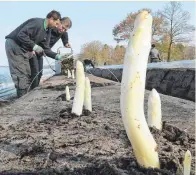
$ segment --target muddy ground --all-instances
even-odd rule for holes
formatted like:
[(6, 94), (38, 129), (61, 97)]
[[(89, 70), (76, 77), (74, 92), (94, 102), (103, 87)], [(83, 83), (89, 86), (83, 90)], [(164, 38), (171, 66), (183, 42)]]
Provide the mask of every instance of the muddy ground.
[[(65, 85), (69, 83), (71, 96), (74, 95), (75, 84), (73, 80), (69, 80), (62, 76), (55, 76), (46, 82), (40, 87), (10, 104), (3, 105), (0, 109), (0, 174), (53, 174), (61, 174), (74, 175), (78, 174), (97, 175), (158, 175), (182, 174), (182, 164), (185, 151), (189, 149), (193, 155), (192, 170), (192, 175), (195, 167), (195, 103), (190, 101), (164, 95), (161, 95), (163, 121), (163, 132), (159, 133), (156, 129), (151, 128), (153, 134), (159, 146), (159, 155), (162, 169), (156, 170), (141, 168), (137, 163), (134, 157), (132, 149), (123, 126), (120, 110), (120, 84), (107, 80), (91, 76), (89, 76), (92, 84), (92, 90), (93, 112), (89, 115), (84, 113), (81, 117), (72, 116), (70, 113), (73, 100), (66, 103), (64, 93)], [(146, 91), (145, 98), (145, 114), (147, 111), (147, 99), (150, 91)]]

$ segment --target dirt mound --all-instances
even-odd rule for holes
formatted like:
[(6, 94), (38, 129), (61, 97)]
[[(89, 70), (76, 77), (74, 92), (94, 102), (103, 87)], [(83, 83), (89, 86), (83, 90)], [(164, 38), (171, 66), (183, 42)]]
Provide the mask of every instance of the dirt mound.
[[(161, 164), (161, 169), (147, 169), (140, 167), (137, 163), (132, 151), (131, 146), (124, 130), (121, 130), (117, 127), (112, 127), (106, 123), (102, 126), (99, 119), (97, 121), (99, 111), (95, 108), (91, 114), (86, 115), (84, 114), (79, 117), (71, 115), (71, 108), (69, 107), (59, 112), (59, 117), (49, 118), (43, 120), (38, 123), (30, 119), (27, 123), (22, 123), (15, 127), (10, 127), (9, 130), (16, 133), (15, 137), (1, 141), (1, 146), (4, 145), (4, 150), (9, 151), (14, 150), (14, 153), (18, 156), (18, 160), (22, 163), (24, 167), (33, 166), (37, 170), (32, 172), (39, 174), (60, 174), (64, 173), (72, 175), (78, 174), (109, 175), (126, 175), (130, 174), (135, 175), (161, 175), (182, 174), (182, 166), (184, 154), (188, 148), (194, 157), (194, 148), (195, 140), (185, 132), (176, 127), (170, 125), (165, 122), (163, 124), (163, 131), (161, 132), (153, 128), (151, 130), (159, 146), (159, 156)], [(116, 141), (123, 141), (122, 144), (115, 145), (115, 141), (112, 141), (112, 138), (106, 142), (103, 138), (96, 138), (93, 136), (97, 129), (96, 125), (102, 128), (102, 131), (97, 131), (109, 136), (112, 132), (113, 138), (115, 132)], [(24, 134), (31, 131), (36, 132), (47, 132), (48, 136), (37, 139)], [(58, 167), (58, 163), (62, 164), (62, 162), (67, 162), (69, 166)], [(57, 128), (60, 132), (54, 137), (47, 137), (52, 136)], [(17, 135), (17, 131), (23, 131), (23, 135)], [(73, 151), (68, 153), (63, 149), (69, 149)], [(83, 132), (89, 128), (89, 134)], [(116, 151), (120, 145), (121, 152)], [(192, 171), (194, 168), (194, 160), (192, 163)], [(72, 134), (72, 137), (67, 136)], [(84, 151), (85, 148), (87, 155)], [(90, 127), (90, 126), (94, 125), (94, 127)], [(14, 144), (13, 142), (18, 142)]]
[[(44, 89), (38, 90), (31, 94), (23, 101), (18, 100), (16, 103), (9, 107), (5, 108), (1, 111), (0, 134), (0, 174), (50, 174), (54, 175), (59, 174), (73, 175), (77, 174), (92, 175), (129, 175), (167, 175), (182, 174), (182, 164), (185, 152), (188, 148), (192, 154), (192, 175), (195, 168), (195, 139), (184, 131), (175, 126), (185, 129), (193, 134), (193, 126), (190, 122), (194, 119), (193, 103), (189, 102), (161, 95), (163, 107), (163, 119), (169, 119), (168, 122), (163, 122), (163, 128), (162, 133), (151, 127), (151, 131), (158, 145), (159, 156), (161, 165), (161, 169), (146, 169), (139, 166), (136, 161), (132, 148), (125, 131), (122, 120), (120, 110), (120, 101), (119, 97), (120, 93), (120, 87), (116, 85), (112, 86), (108, 86), (94, 87), (92, 92), (93, 106), (93, 113), (84, 112), (80, 117), (71, 114), (72, 100), (68, 102), (63, 100), (65, 97), (63, 88), (62, 92), (58, 90), (55, 91), (56, 86), (51, 87), (54, 89)], [(173, 121), (174, 126), (168, 123)], [(32, 100), (36, 95), (36, 100)], [(148, 94), (144, 100), (147, 100)], [(75, 88), (71, 85), (70, 88)], [(11, 108), (15, 109), (12, 112)]]
[[(68, 86), (69, 86), (71, 90), (76, 88), (72, 86), (75, 86), (76, 83), (75, 82), (71, 82), (71, 83), (62, 84), (55, 86), (49, 85), (43, 88), (45, 89), (49, 89), (55, 91), (61, 91), (65, 90), (65, 87)], [(98, 87), (102, 87), (107, 86), (114, 85), (114, 83), (99, 83), (91, 82), (91, 88)]]

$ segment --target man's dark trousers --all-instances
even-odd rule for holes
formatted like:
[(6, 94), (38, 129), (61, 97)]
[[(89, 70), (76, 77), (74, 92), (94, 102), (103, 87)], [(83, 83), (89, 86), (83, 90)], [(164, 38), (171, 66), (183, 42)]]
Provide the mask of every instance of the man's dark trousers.
[(39, 86), (40, 80), (42, 76), (43, 72), (43, 56), (35, 56), (37, 55), (33, 56), (33, 58), (29, 60), (31, 71), (31, 79), (32, 83), (31, 85), (31, 89), (33, 89), (38, 86)]
[(5, 47), (6, 53), (8, 60), (10, 72), (12, 79), (15, 85), (15, 87), (17, 91), (17, 96), (20, 97), (27, 93), (28, 89), (29, 88), (31, 79), (30, 78), (31, 72), (29, 62), (30, 57), (31, 59), (31, 54), (28, 52), (23, 51), (21, 47), (17, 44), (16, 44), (14, 40), (10, 39), (7, 39), (5, 43)]
[(151, 63), (155, 62), (154, 63), (160, 62), (159, 58), (151, 58)]

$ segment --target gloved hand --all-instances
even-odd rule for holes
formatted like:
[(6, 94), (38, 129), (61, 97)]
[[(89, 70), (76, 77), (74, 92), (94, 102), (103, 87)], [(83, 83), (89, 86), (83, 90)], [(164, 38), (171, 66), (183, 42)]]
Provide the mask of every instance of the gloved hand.
[(61, 61), (67, 58), (69, 56), (66, 54), (57, 54), (55, 57), (55, 59)]
[(36, 45), (33, 47), (33, 51), (34, 51), (38, 54), (42, 54), (44, 52), (43, 48), (38, 45)]

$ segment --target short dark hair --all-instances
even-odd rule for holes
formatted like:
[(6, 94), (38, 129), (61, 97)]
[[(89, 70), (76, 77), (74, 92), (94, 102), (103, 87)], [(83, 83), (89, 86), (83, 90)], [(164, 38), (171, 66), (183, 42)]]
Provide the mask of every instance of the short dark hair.
[(61, 18), (61, 23), (66, 22), (64, 21), (69, 21), (70, 25), (69, 23), (69, 28), (73, 27), (72, 26), (72, 22), (70, 18), (68, 17), (65, 17)]
[(152, 44), (153, 49), (155, 46), (155, 44)]
[(55, 20), (61, 19), (61, 15), (58, 11), (54, 10), (53, 10), (47, 14), (46, 18), (51, 18), (51, 17)]

